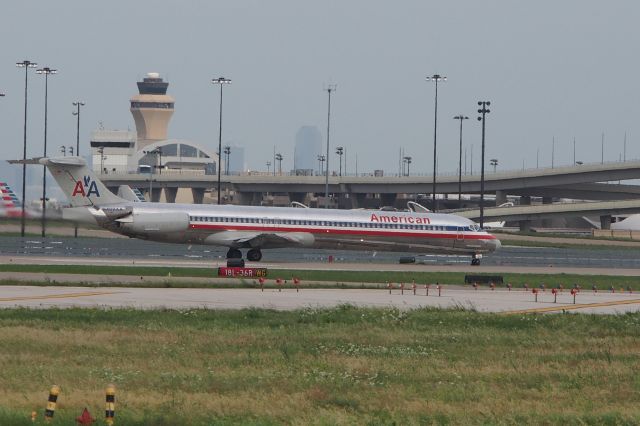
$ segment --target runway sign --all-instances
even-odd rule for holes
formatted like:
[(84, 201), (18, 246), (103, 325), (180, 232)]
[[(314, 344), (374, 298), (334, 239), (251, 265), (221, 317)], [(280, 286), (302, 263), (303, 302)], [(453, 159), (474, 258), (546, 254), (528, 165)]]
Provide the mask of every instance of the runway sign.
[(231, 267), (218, 267), (218, 277), (254, 277), (258, 278), (267, 276), (267, 268), (253, 268)]

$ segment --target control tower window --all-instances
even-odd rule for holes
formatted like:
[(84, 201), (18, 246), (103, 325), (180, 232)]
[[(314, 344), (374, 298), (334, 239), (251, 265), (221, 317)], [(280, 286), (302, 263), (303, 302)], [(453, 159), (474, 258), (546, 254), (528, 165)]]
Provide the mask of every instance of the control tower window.
[(156, 102), (146, 102), (132, 101), (131, 104), (131, 108), (151, 108), (170, 109), (174, 108), (174, 103)]
[(181, 144), (180, 147), (180, 156), (183, 157), (192, 157), (197, 158), (197, 156), (198, 150), (195, 148), (189, 145)]

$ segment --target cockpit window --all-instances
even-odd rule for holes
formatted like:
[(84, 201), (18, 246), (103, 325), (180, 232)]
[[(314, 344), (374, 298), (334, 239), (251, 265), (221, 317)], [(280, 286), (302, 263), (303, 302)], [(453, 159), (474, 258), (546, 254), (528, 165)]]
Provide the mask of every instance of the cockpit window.
[(475, 232), (479, 232), (480, 230), (480, 226), (477, 224), (473, 224), (469, 226), (470, 230)]

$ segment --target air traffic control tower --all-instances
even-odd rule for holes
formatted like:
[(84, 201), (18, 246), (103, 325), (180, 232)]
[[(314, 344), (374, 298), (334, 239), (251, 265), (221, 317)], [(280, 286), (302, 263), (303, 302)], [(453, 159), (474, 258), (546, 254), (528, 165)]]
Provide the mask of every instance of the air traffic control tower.
[(136, 150), (140, 151), (150, 144), (167, 139), (167, 132), (168, 124), (173, 114), (175, 100), (166, 94), (169, 83), (164, 81), (157, 73), (148, 73), (142, 82), (137, 82), (139, 94), (134, 96), (130, 100), (130, 110), (133, 116), (135, 122), (137, 134), (137, 143)]

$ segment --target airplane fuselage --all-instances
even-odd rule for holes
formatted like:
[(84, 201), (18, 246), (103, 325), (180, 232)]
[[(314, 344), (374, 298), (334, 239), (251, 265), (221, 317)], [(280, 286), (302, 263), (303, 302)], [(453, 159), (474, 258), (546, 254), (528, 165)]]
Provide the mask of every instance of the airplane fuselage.
[(478, 254), (494, 251), (499, 245), (499, 241), (492, 235), (480, 230), (476, 224), (468, 219), (448, 214), (376, 211), (370, 210), (334, 210), (307, 208), (256, 207), (153, 203), (134, 203), (104, 206), (100, 209), (90, 208), (93, 217), (100, 226), (118, 233), (132, 237), (163, 242), (218, 245), (236, 249), (250, 248), (310, 247), (328, 249), (364, 249), (423, 253)]

